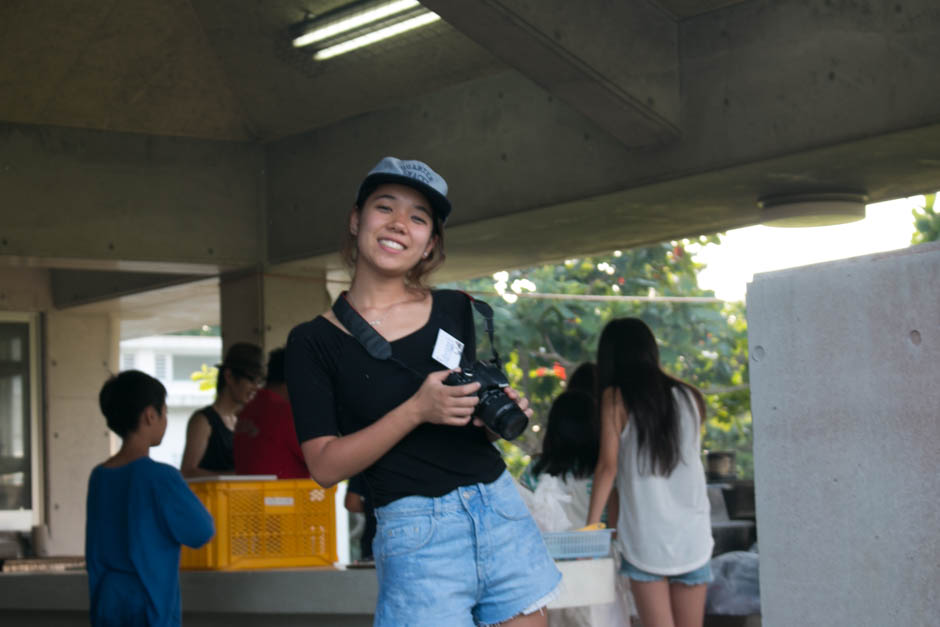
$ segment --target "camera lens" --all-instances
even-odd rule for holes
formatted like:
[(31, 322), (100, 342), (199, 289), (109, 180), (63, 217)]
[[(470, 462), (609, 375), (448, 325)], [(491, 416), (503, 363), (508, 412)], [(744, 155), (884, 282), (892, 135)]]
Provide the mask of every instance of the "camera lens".
[(519, 436), (525, 429), (528, 423), (528, 418), (513, 400), (508, 397), (499, 387), (488, 391), (481, 399), (477, 407), (478, 415), (491, 430), (498, 434), (504, 439), (511, 440)]

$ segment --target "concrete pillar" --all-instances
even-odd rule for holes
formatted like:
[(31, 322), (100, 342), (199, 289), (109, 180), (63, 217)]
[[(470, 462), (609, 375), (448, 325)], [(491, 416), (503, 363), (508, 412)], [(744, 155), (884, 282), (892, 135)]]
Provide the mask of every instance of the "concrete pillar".
[(263, 271), (249, 271), (223, 276), (220, 282), (221, 316), (223, 353), (235, 342), (251, 342), (261, 345), (265, 353), (286, 343), (288, 333), (296, 324), (313, 318), (327, 309), (331, 302), (327, 289), (326, 272), (286, 270), (273, 266)]
[(937, 530), (940, 519), (940, 396), (937, 389), (940, 354), (940, 243), (919, 245), (910, 249), (756, 276), (747, 294), (754, 443), (757, 518), (760, 552), (760, 581), (763, 624), (772, 627), (796, 625), (934, 625), (940, 615), (940, 535)]
[(47, 517), (52, 543), (51, 552), (58, 555), (81, 555), (84, 551), (85, 511), (88, 478), (93, 468), (113, 454), (117, 440), (113, 438), (99, 409), (98, 395), (102, 385), (118, 368), (120, 330), (118, 321), (107, 314), (77, 314), (53, 310), (46, 316), (45, 341), (46, 422), (45, 429), (46, 455)]

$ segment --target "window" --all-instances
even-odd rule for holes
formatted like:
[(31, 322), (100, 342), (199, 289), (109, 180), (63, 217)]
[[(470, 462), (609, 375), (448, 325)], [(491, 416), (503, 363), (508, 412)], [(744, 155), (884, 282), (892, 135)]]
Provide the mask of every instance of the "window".
[(136, 365), (136, 353), (123, 353), (121, 356), (121, 371), (135, 369)]
[(162, 381), (166, 380), (168, 376), (167, 356), (164, 354), (156, 354), (154, 364), (154, 377)]
[(203, 365), (210, 367), (219, 361), (218, 356), (208, 355), (173, 355), (173, 381), (190, 381), (193, 373), (201, 370)]
[(27, 530), (38, 521), (39, 455), (38, 428), (37, 346), (35, 318), (30, 315), (0, 313), (0, 530)]

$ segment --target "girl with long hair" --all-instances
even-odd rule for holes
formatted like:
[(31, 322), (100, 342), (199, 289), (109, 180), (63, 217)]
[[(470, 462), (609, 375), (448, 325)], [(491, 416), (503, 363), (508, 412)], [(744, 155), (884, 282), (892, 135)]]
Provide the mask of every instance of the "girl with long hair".
[(599, 441), (595, 418), (595, 404), (592, 396), (580, 390), (567, 390), (553, 400), (546, 423), (541, 452), (524, 471), (520, 479), (524, 486), (535, 492), (543, 475), (557, 478), (564, 487), (566, 494), (571, 498), (570, 502), (561, 504), (568, 519), (577, 528), (587, 515), (593, 473), (597, 462)]
[(601, 441), (587, 524), (599, 522), (616, 481), (618, 500), (617, 543), (623, 558), (621, 574), (628, 577), (643, 627), (690, 627), (703, 625), (707, 583), (712, 579), (709, 563), (713, 545), (710, 524), (710, 509), (700, 454), (702, 425), (705, 415), (704, 397), (696, 388), (662, 371), (656, 339), (649, 327), (638, 318), (621, 318), (607, 324), (600, 337), (597, 360)]
[[(545, 627), (544, 607), (551, 601), (561, 578), (486, 429), (473, 416), (480, 384), (446, 385), (445, 380), (453, 371), (476, 362), (476, 346), (471, 298), (461, 292), (427, 289), (425, 279), (444, 260), (444, 224), (451, 210), (445, 180), (424, 163), (386, 157), (365, 177), (348, 220), (345, 255), (354, 268), (351, 286), (328, 311), (292, 329), (287, 346), (287, 378), (297, 433), (310, 474), (324, 487), (363, 472), (375, 506), (377, 526), (373, 549), (379, 583), (375, 626), (501, 624), (516, 627)], [(504, 392), (530, 417), (528, 402), (507, 387)], [(366, 346), (387, 346), (391, 353), (386, 359)]]

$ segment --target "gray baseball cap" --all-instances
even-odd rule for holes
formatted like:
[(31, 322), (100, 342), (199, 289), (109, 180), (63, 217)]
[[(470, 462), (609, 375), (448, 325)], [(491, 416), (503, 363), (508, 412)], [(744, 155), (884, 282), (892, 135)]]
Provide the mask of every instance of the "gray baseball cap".
[(426, 164), (416, 160), (403, 160), (392, 157), (385, 157), (371, 170), (361, 184), (357, 195), (356, 204), (361, 207), (365, 201), (368, 194), (378, 185), (389, 183), (395, 183), (411, 187), (419, 191), (427, 197), (436, 216), (440, 219), (442, 223), (446, 221), (451, 211), (451, 205), (447, 198), (448, 187), (446, 181)]

